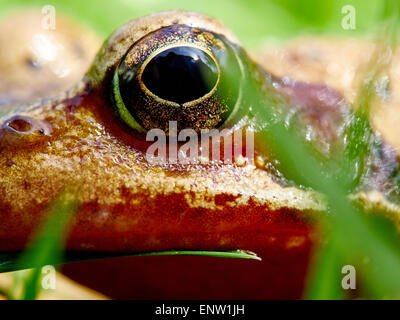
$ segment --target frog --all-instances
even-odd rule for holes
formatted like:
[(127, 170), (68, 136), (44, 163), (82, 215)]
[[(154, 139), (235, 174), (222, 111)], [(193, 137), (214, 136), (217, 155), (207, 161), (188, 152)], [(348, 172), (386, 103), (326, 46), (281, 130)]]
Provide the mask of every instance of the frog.
[[(248, 83), (254, 84), (262, 102), (279, 106), (276, 112), (284, 115), (298, 132), (308, 138), (321, 157), (329, 157), (334, 149), (341, 147), (343, 127), (354, 112), (341, 94), (323, 84), (313, 84), (275, 76), (250, 57), (230, 30), (217, 20), (198, 13), (183, 11), (171, 11), (153, 14), (129, 21), (106, 39), (85, 75), (67, 90), (43, 99), (10, 107), (0, 115), (0, 251), (22, 251), (37, 227), (44, 221), (48, 207), (66, 187), (71, 188), (78, 208), (73, 215), (66, 245), (67, 250), (111, 252), (146, 252), (176, 250), (223, 250), (244, 249), (254, 251), (262, 258), (262, 262), (223, 262), (190, 260), (191, 270), (185, 271), (176, 263), (160, 258), (166, 269), (187, 274), (201, 287), (196, 274), (218, 270), (236, 279), (239, 284), (235, 290), (231, 281), (224, 280), (224, 291), (218, 297), (290, 297), (299, 295), (303, 287), (312, 245), (317, 242), (312, 221), (326, 210), (324, 199), (315, 190), (285, 174), (284, 169), (264, 145), (259, 134), (267, 124), (259, 122), (263, 111), (253, 111), (254, 101), (247, 95)], [(175, 121), (179, 131), (189, 128), (196, 134), (226, 127), (229, 136), (244, 128), (251, 128), (256, 142), (253, 158), (241, 153), (228, 161), (201, 157), (192, 163), (152, 163), (145, 153), (154, 142), (146, 139), (147, 133), (155, 129), (165, 132), (167, 141), (171, 141), (170, 121)], [(371, 161), (372, 170), (368, 170), (355, 194), (373, 206), (383, 206), (395, 214), (399, 212), (394, 199), (398, 198), (396, 183), (393, 179), (399, 169), (398, 155), (394, 149), (377, 136), (376, 143), (378, 150)], [(148, 263), (135, 261), (135, 270), (146, 270), (150, 270)], [(250, 274), (250, 279), (237, 280), (238, 275)], [(260, 278), (273, 283), (271, 290)], [(378, 199), (369, 197), (371, 191)], [(273, 281), (276, 271), (280, 276)], [(214, 274), (208, 284), (216, 279)]]

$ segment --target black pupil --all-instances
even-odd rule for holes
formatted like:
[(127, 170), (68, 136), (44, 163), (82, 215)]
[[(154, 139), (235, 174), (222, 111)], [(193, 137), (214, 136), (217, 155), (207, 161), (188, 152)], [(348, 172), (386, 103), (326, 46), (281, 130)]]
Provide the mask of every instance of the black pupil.
[(199, 98), (210, 92), (215, 85), (218, 77), (218, 70), (216, 65), (212, 58), (205, 52), (199, 49), (192, 47), (183, 47), (175, 47), (164, 51), (152, 58), (145, 68), (142, 75), (142, 81), (147, 88), (154, 94), (163, 99), (179, 103), (185, 103)]

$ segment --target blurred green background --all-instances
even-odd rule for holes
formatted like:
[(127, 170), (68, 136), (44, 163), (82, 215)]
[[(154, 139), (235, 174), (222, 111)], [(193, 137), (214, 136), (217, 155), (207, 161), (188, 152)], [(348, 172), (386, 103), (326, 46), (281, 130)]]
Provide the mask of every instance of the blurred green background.
[[(192, 2), (181, 0), (89, 0), (85, 1), (77, 0), (0, 0), (0, 16), (11, 10), (22, 6), (47, 5), (54, 5), (56, 9), (66, 13), (74, 17), (93, 28), (100, 36), (105, 37), (120, 25), (133, 18), (154, 12), (175, 9), (193, 10), (215, 17), (223, 21), (240, 39), (244, 44), (253, 46), (281, 40), (302, 34), (315, 33), (343, 34), (348, 35), (363, 34), (372, 30), (382, 18), (391, 14), (392, 8), (388, 5), (389, 1), (375, 0), (241, 0), (202, 0)], [(341, 10), (344, 5), (353, 5), (356, 11), (356, 30), (344, 30), (341, 26), (343, 15)]]

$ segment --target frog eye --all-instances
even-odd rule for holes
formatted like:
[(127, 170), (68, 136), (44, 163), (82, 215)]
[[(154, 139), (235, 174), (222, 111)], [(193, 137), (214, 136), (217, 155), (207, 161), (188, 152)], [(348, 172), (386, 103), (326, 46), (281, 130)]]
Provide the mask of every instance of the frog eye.
[(168, 49), (161, 52), (154, 56), (144, 68), (141, 79), (142, 83), (147, 90), (162, 99), (180, 104), (192, 101), (203, 97), (210, 93), (216, 85), (219, 78), (219, 68), (217, 62), (206, 52), (198, 48), (186, 46), (180, 46)]
[(239, 104), (242, 79), (242, 67), (234, 46), (222, 36), (203, 30), (182, 25), (172, 25), (158, 30), (142, 38), (131, 47), (121, 61), (115, 71), (113, 79), (113, 95), (114, 107), (118, 116), (130, 127), (139, 131), (146, 131), (157, 127), (168, 133), (169, 121), (176, 121), (178, 129), (190, 128), (198, 132), (204, 129), (212, 129), (221, 126), (235, 111)]

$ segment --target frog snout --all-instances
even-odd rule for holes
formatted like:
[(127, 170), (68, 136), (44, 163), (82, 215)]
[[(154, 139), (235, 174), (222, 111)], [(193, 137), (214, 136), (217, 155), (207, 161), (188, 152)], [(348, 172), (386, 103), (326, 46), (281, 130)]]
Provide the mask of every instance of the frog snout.
[(6, 120), (1, 124), (0, 131), (0, 148), (7, 147), (16, 147), (21, 148), (21, 147), (34, 145), (42, 142), (48, 140), (51, 134), (51, 127), (48, 123), (43, 120), (39, 120), (28, 116), (16, 115)]

